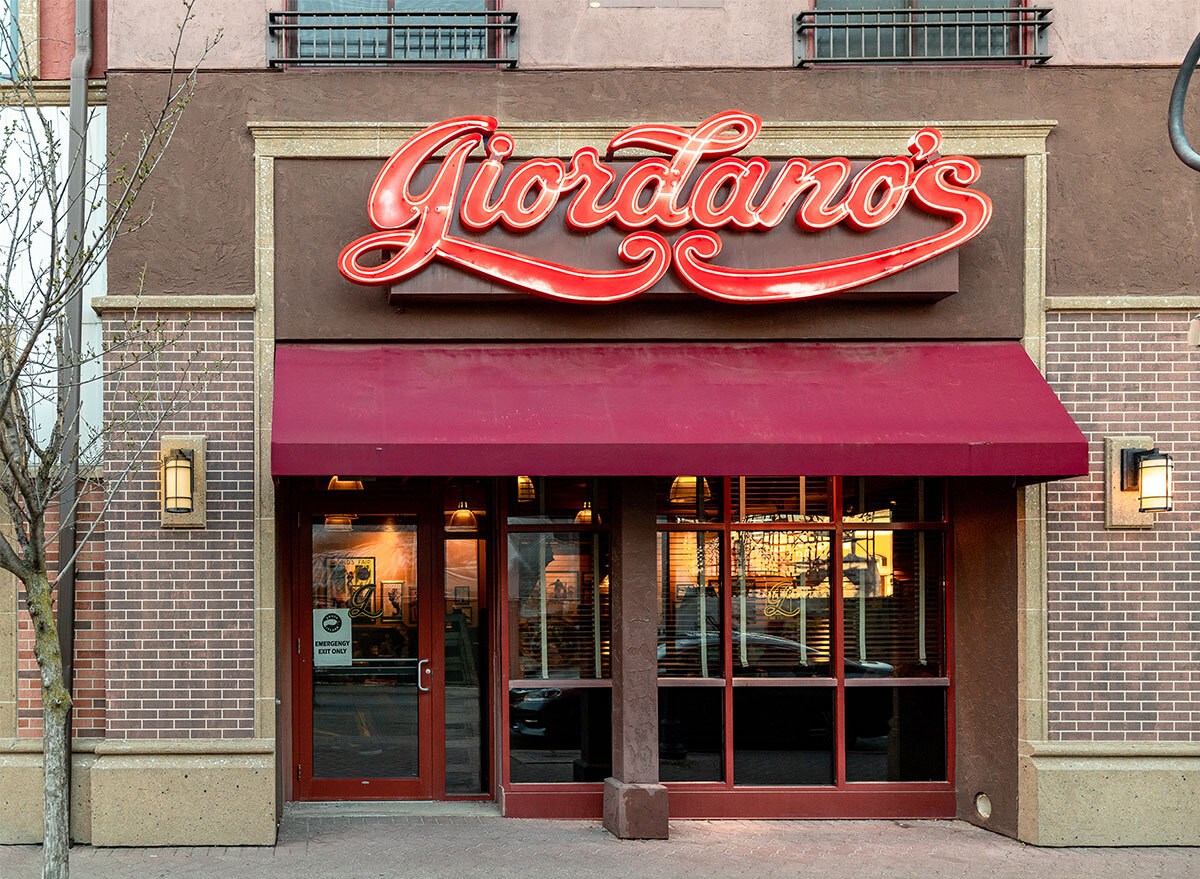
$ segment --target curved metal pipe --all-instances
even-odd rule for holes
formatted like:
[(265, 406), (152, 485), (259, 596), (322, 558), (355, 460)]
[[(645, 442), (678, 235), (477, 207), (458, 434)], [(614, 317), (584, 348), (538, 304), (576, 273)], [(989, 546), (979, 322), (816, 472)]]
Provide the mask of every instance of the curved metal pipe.
[(1168, 127), (1172, 147), (1180, 159), (1192, 169), (1200, 171), (1200, 155), (1189, 143), (1184, 129), (1183, 114), (1188, 87), (1193, 73), (1200, 58), (1200, 35), (1198, 35), (1183, 62), (1172, 91), (1169, 109)]

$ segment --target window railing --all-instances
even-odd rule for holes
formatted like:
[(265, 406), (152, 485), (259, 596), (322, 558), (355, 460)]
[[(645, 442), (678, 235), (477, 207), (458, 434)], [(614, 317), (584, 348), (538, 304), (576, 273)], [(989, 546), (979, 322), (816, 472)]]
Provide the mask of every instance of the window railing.
[(1042, 65), (1051, 57), (1046, 50), (1051, 7), (1032, 7), (1013, 2), (962, 2), (946, 5), (898, 0), (879, 2), (836, 2), (818, 3), (819, 8), (795, 15), (794, 49), (795, 65), (801, 67), (819, 64), (1037, 63)]
[(268, 13), (268, 62), (271, 67), (346, 66), (383, 66), (425, 64), (452, 65), (500, 65), (512, 68), (518, 63), (518, 21), (516, 12), (477, 11), (473, 12), (450, 11), (428, 12), (400, 11), (280, 11)]

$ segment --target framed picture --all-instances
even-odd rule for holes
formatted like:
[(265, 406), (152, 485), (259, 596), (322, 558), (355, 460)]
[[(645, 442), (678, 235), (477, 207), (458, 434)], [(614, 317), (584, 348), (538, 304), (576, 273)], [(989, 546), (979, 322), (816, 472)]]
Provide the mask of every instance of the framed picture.
[(340, 557), (327, 559), (327, 583), (332, 598), (341, 603), (348, 602), (353, 594), (362, 587), (375, 584), (375, 559), (371, 557)]
[(580, 598), (580, 582), (578, 573), (571, 571), (564, 572), (546, 572), (546, 596), (548, 600), (561, 601), (573, 601), (578, 602)]
[(389, 619), (409, 622), (404, 617), (405, 599), (406, 593), (404, 580), (398, 581), (381, 581), (380, 586), (385, 611), (384, 616)]
[(470, 587), (466, 585), (459, 585), (455, 587), (454, 598), (455, 605), (468, 605), (471, 603), (470, 594)]

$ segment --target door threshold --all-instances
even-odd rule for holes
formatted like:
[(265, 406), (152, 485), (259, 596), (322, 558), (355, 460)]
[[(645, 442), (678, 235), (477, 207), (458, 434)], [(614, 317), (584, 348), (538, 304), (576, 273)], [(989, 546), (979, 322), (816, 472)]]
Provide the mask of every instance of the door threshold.
[(284, 804), (284, 817), (289, 818), (386, 817), (500, 817), (500, 811), (497, 803), (490, 801), (310, 801), (306, 802), (289, 802)]

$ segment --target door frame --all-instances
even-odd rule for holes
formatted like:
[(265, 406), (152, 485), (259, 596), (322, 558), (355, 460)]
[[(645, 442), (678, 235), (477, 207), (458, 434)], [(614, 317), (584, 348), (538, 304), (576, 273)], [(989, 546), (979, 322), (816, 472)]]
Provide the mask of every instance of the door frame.
[(292, 654), (292, 686), (293, 744), (297, 775), (293, 783), (294, 801), (363, 800), (430, 800), (435, 794), (436, 746), (444, 734), (444, 709), (439, 717), (440, 693), (445, 681), (438, 663), (430, 662), (429, 689), (418, 694), (418, 777), (394, 779), (318, 779), (313, 777), (312, 644), (312, 601), (311, 597), (312, 517), (334, 512), (334, 500), (337, 512), (369, 515), (387, 513), (417, 515), (418, 642), (420, 659), (434, 659), (436, 624), (442, 620), (436, 588), (442, 578), (435, 575), (437, 546), (433, 500), (442, 496), (436, 489), (424, 497), (395, 493), (342, 492), (343, 498), (326, 493), (307, 493), (298, 498), (294, 536), (294, 561), (291, 587), (292, 628), (296, 641), (296, 652)]

